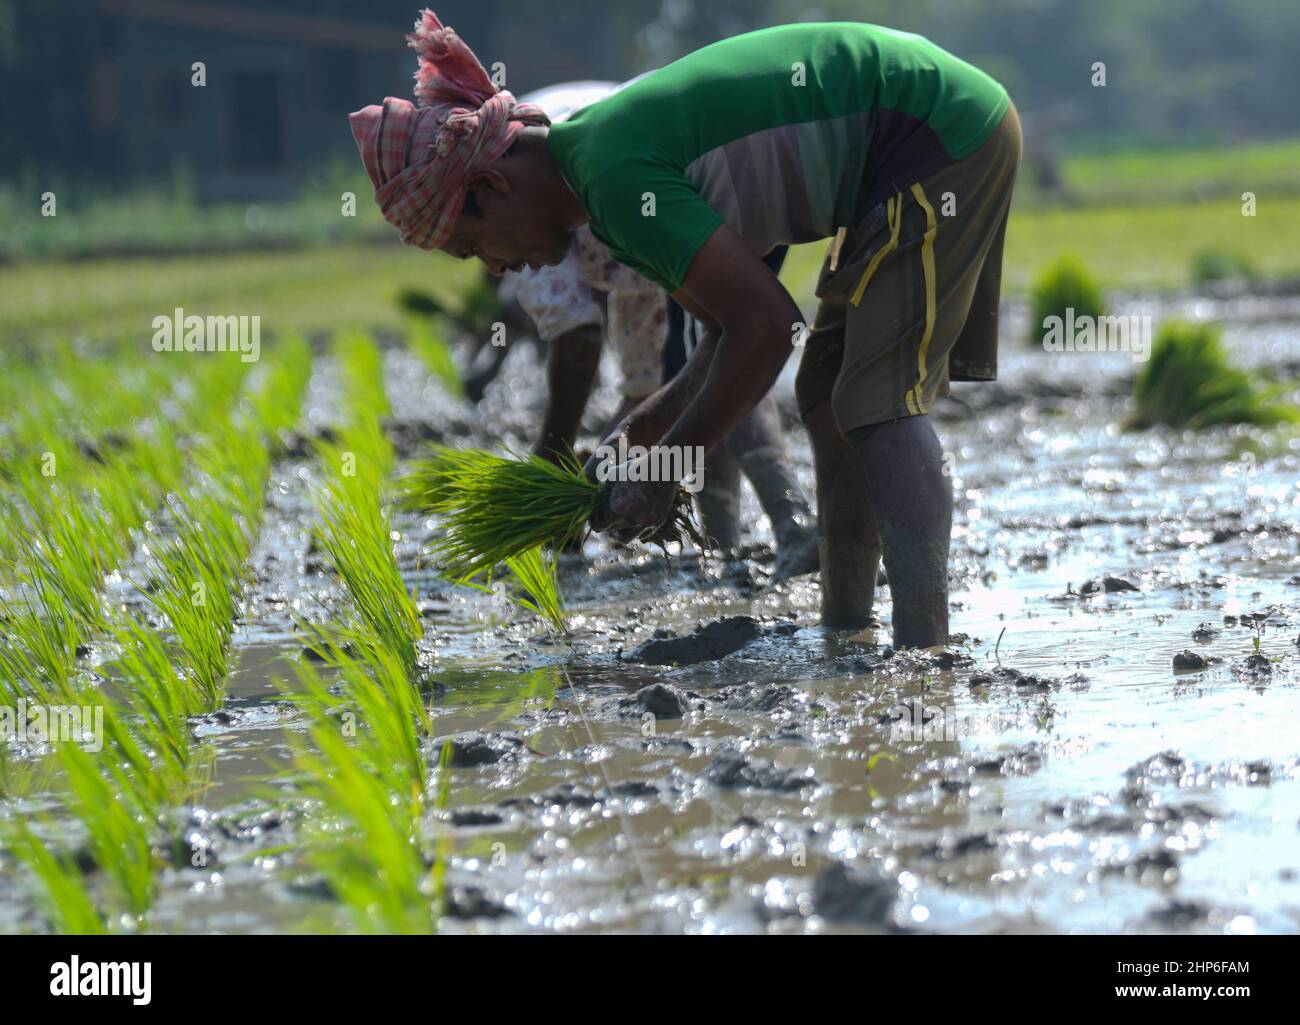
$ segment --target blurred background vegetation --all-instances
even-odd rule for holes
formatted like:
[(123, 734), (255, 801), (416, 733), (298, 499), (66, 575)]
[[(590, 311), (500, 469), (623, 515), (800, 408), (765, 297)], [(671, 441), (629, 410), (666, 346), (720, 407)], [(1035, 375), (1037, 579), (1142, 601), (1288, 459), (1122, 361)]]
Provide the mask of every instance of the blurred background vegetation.
[[(404, 287), (431, 290), (454, 304), (476, 269), (401, 247), (374, 207), (346, 123), (346, 113), (385, 95), (409, 95), (413, 62), (402, 41), (420, 0), (0, 0), (0, 214), (0, 338), (76, 331), (143, 332), (152, 316), (178, 305), (197, 311), (238, 308), (281, 327), (383, 326), (401, 320), (392, 297)], [(1300, 133), (1293, 102), (1300, 89), (1300, 6), (1291, 0), (1088, 0), (826, 0), (809, 4), (780, 0), (625, 0), (602, 6), (586, 0), (446, 1), (433, 5), (489, 65), (501, 61), (517, 94), (564, 79), (629, 77), (719, 38), (764, 25), (799, 20), (859, 20), (920, 32), (998, 77), (1014, 96), (1026, 126), (1026, 156), (1007, 247), (1007, 288), (1021, 291), (1062, 252), (1074, 253), (1109, 288), (1179, 287), (1230, 276), (1260, 280), (1300, 277)], [(821, 246), (794, 253), (785, 277), (799, 299), (807, 301)], [(1256, 195), (1257, 217), (1241, 216), (1244, 192)], [(41, 216), (42, 195), (56, 195), (57, 216)], [(344, 192), (356, 194), (356, 217), (340, 212)], [(1091, 84), (1096, 61), (1105, 63), (1106, 87)], [(192, 85), (194, 61), (203, 61), (206, 85)]]

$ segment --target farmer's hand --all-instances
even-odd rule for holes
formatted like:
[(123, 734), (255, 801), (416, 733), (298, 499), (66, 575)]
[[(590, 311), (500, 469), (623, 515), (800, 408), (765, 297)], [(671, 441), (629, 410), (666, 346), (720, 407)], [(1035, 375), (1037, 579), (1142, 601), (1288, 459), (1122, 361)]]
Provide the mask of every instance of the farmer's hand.
[(642, 535), (651, 533), (667, 520), (672, 510), (678, 486), (677, 482), (637, 482), (619, 481), (613, 484), (608, 503), (592, 520), (594, 530), (609, 533), (617, 542), (626, 543)]

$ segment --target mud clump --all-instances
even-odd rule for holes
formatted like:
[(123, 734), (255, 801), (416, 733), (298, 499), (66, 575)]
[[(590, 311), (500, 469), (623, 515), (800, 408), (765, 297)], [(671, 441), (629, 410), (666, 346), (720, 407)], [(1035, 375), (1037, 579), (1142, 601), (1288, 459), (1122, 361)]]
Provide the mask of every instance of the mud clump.
[(446, 905), (447, 914), (453, 918), (461, 920), (477, 918), (497, 918), (513, 914), (505, 906), (487, 897), (482, 890), (474, 886), (455, 886), (448, 891)]
[(943, 860), (953, 859), (967, 855), (997, 850), (999, 841), (995, 834), (976, 833), (962, 837), (946, 837), (921, 849), (922, 856)]
[(682, 719), (687, 706), (684, 697), (677, 689), (659, 683), (643, 686), (634, 696), (622, 699), (619, 703), (619, 709), (624, 716), (639, 717), (648, 714), (659, 720)]
[(468, 807), (450, 810), (446, 815), (446, 821), (457, 827), (473, 827), (495, 825), (503, 822), (503, 817), (495, 811), (479, 808)]
[(506, 759), (512, 759), (522, 754), (525, 749), (523, 742), (518, 738), (501, 734), (487, 734), (474, 732), (450, 738), (445, 743), (451, 746), (450, 765), (454, 768), (467, 768), (493, 764)]
[(768, 713), (794, 704), (797, 699), (796, 693), (792, 687), (779, 684), (758, 685), (746, 684), (724, 688), (708, 696), (727, 710)]
[(1183, 650), (1172, 657), (1172, 667), (1177, 672), (1193, 672), (1205, 669), (1209, 666), (1210, 660), (1206, 657), (1190, 650)]
[(985, 687), (998, 683), (1009, 684), (1019, 689), (1031, 691), (1041, 691), (1058, 690), (1064, 687), (1076, 689), (1086, 686), (1087, 678), (1080, 674), (1074, 674), (1061, 680), (1025, 673), (1010, 667), (999, 667), (990, 672), (978, 672), (971, 675), (968, 680), (968, 686), (972, 688)]
[(882, 874), (872, 875), (859, 871), (850, 872), (843, 863), (837, 862), (821, 869), (813, 881), (812, 902), (814, 913), (829, 921), (881, 927), (892, 924), (892, 911), (898, 895), (897, 884)]
[(1161, 907), (1150, 912), (1147, 918), (1159, 925), (1171, 928), (1184, 928), (1205, 922), (1210, 918), (1211, 908), (1200, 902), (1174, 900)]
[(1132, 592), (1139, 592), (1140, 588), (1133, 582), (1125, 578), (1107, 575), (1090, 580), (1082, 584), (1078, 593), (1082, 596), (1088, 597), (1093, 595)]
[(734, 616), (714, 621), (698, 628), (689, 635), (682, 637), (652, 638), (639, 645), (624, 657), (628, 660), (650, 665), (687, 666), (723, 658), (738, 651), (760, 636), (762, 631), (757, 621), (751, 616)]
[(750, 760), (738, 751), (729, 749), (718, 753), (701, 774), (702, 779), (719, 787), (730, 789), (758, 789), (780, 791), (794, 791), (817, 783), (810, 770), (783, 769), (758, 760)]
[(597, 797), (587, 789), (570, 783), (562, 783), (554, 789), (544, 793), (503, 799), (498, 803), (499, 807), (508, 808), (542, 810), (553, 807), (568, 808), (590, 808), (597, 804)]
[(1262, 654), (1257, 652), (1246, 658), (1243, 665), (1244, 670), (1250, 673), (1258, 675), (1271, 675), (1272, 671), (1272, 666), (1268, 658)]

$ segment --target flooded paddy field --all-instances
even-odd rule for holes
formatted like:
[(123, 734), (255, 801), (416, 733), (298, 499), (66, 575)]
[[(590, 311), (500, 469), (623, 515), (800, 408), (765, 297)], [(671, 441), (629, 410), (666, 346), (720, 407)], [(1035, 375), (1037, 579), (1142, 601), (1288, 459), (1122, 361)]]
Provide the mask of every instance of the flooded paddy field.
[[(878, 589), (879, 627), (853, 635), (820, 629), (816, 576), (771, 584), (771, 533), (748, 492), (743, 522), (754, 524), (744, 563), (611, 547), (599, 537), (559, 561), (572, 635), (561, 640), (502, 596), (448, 584), (423, 558), (438, 521), (411, 512), (391, 514), (397, 564), (421, 614), (418, 683), (430, 700), (431, 734), (424, 753), (445, 797), (421, 816), (421, 842), (445, 892), (433, 925), (441, 932), (1292, 932), (1300, 924), (1300, 439), (1285, 430), (1122, 431), (1135, 364), (1124, 354), (1047, 354), (1006, 344), (998, 383), (956, 387), (934, 412), (958, 496), (951, 567), (953, 644), (943, 652), (890, 649), (888, 586)], [(306, 440), (334, 431), (346, 389), (327, 347), (313, 361), (297, 435), (268, 468), (264, 505), (230, 639), (229, 671), (217, 707), (186, 719), (192, 745), (207, 767), (202, 788), (169, 811), (155, 899), (139, 927), (162, 932), (350, 932), (357, 921), (302, 849), (317, 811), (292, 785), (308, 722), (293, 693), (307, 625), (339, 619), (349, 597), (315, 540), (320, 469)], [(525, 451), (543, 399), (540, 368), (530, 350), (515, 351), (478, 408), (452, 400), (410, 350), (389, 343), (382, 356), (396, 474), (431, 441)], [(1293, 299), (1167, 300), (1171, 312), (1222, 319), (1233, 357), (1296, 379), (1300, 340)], [(28, 870), (6, 859), (0, 874), (0, 930), (46, 929)], [(54, 830), (61, 806), (41, 780), (6, 799), (8, 816), (45, 812)], [(789, 372), (778, 386), (800, 482), (813, 493), (810, 451), (792, 415)], [(138, 572), (109, 577), (110, 600), (146, 611)], [(91, 643), (78, 659), (85, 671), (112, 665), (113, 646)]]

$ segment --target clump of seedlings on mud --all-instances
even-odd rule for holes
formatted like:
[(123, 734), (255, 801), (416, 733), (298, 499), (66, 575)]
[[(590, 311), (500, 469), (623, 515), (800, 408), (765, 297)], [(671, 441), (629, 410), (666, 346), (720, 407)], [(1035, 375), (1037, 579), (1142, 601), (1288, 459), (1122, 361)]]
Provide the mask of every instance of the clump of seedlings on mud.
[(1300, 410), (1279, 400), (1285, 388), (1263, 386), (1248, 372), (1231, 364), (1220, 340), (1220, 330), (1215, 324), (1174, 321), (1161, 325), (1149, 360), (1135, 378), (1136, 409), (1128, 425), (1138, 429), (1161, 425), (1195, 430), (1225, 424), (1273, 425), (1300, 421)]
[(1066, 254), (1047, 266), (1033, 283), (1030, 292), (1029, 340), (1032, 345), (1041, 343), (1046, 320), (1054, 317), (1064, 320), (1071, 309), (1076, 320), (1085, 317), (1098, 318), (1105, 315), (1106, 308), (1100, 287), (1085, 265), (1076, 257)]

